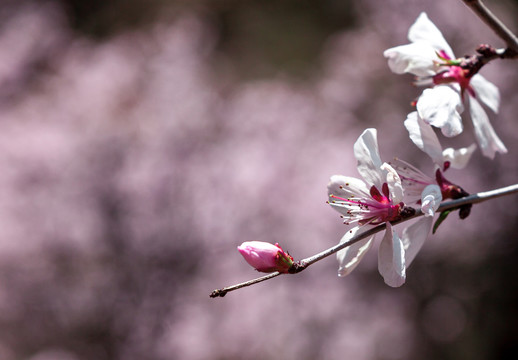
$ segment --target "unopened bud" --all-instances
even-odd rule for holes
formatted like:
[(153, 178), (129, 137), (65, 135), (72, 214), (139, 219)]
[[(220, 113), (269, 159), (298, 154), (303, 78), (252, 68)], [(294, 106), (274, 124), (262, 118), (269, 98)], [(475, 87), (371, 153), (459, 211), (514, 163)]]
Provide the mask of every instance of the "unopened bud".
[(277, 243), (274, 245), (270, 243), (257, 241), (248, 241), (250, 242), (245, 242), (238, 246), (238, 250), (248, 263), (257, 270), (261, 272), (273, 272), (277, 271), (281, 273), (288, 273), (289, 268), (293, 265), (293, 258), (280, 247)]

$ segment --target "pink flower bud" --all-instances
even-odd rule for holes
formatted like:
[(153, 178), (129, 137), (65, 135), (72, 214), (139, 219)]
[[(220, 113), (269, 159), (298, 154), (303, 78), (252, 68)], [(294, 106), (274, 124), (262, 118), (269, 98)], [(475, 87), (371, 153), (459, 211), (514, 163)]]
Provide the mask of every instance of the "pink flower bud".
[(248, 263), (257, 270), (261, 272), (273, 272), (277, 271), (283, 273), (288, 273), (288, 269), (293, 265), (293, 258), (280, 247), (277, 243), (274, 245), (270, 243), (255, 241), (249, 241), (241, 244), (238, 248), (239, 251)]

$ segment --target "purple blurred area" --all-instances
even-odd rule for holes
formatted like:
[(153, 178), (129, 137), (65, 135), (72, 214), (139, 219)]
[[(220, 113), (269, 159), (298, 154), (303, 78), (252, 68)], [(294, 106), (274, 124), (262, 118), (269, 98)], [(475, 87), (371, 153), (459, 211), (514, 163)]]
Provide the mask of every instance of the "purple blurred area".
[[(208, 297), (212, 290), (259, 276), (243, 260), (235, 248), (245, 240), (277, 242), (298, 260), (335, 245), (348, 228), (326, 203), (326, 185), (331, 174), (358, 176), (351, 146), (365, 127), (378, 127), (381, 156), (388, 161), (395, 155), (431, 172), (432, 162), (411, 143), (402, 124), (420, 90), (411, 86), (412, 77), (392, 75), (382, 55), (383, 49), (406, 43), (406, 31), (421, 11), (426, 11), (459, 55), (470, 54), (479, 43), (503, 44), (462, 2), (449, 0), (283, 1), (145, 1), (3, 1), (0, 6), (0, 345), (0, 360), (169, 359), (195, 360), (342, 359), (514, 359), (518, 357), (518, 261), (518, 232), (516, 196), (507, 197), (474, 206), (470, 217), (462, 221), (453, 213), (428, 241), (408, 272), (406, 285), (395, 290), (386, 286), (378, 273), (376, 251), (370, 252), (350, 277), (338, 278), (335, 258), (323, 260), (298, 275), (282, 277), (214, 299)], [(501, 112), (489, 116), (510, 152), (491, 161), (477, 152), (466, 170), (449, 170), (448, 178), (474, 193), (518, 182), (517, 63), (510, 61), (493, 61), (481, 73), (502, 90)], [(516, 31), (517, 2), (485, 2)], [(464, 147), (475, 141), (469, 119), (465, 119), (465, 132), (455, 139), (440, 138), (444, 146)]]

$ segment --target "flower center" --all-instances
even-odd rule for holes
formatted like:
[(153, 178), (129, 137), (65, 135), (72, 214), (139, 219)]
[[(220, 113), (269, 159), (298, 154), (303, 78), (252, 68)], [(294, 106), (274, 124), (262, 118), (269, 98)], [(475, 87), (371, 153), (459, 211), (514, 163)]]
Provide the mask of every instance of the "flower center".
[(378, 218), (370, 222), (372, 224), (378, 224), (389, 221), (399, 220), (401, 212), (404, 206), (404, 203), (394, 204), (390, 197), (389, 187), (387, 183), (382, 183), (382, 193), (380, 193), (376, 186), (371, 186), (370, 193), (372, 198), (382, 205), (383, 211), (379, 212)]
[[(333, 206), (342, 208), (346, 211), (341, 211), (346, 225), (356, 222), (360, 225), (367, 225), (365, 224), (377, 225), (389, 221), (399, 220), (401, 217), (401, 212), (404, 207), (404, 203), (394, 204), (390, 196), (388, 184), (384, 183), (380, 192), (376, 186), (370, 187), (370, 197), (367, 197), (363, 194), (357, 197), (352, 195), (348, 198), (339, 197), (333, 194), (329, 195), (331, 199), (329, 203)], [(340, 188), (348, 187), (350, 184), (346, 184)]]
[(438, 66), (445, 66), (449, 69), (440, 72), (435, 75), (432, 78), (434, 85), (454, 83), (458, 83), (460, 85), (462, 94), (466, 89), (470, 95), (475, 96), (475, 93), (473, 89), (470, 84), (470, 81), (473, 74), (470, 73), (470, 70), (459, 66), (460, 62), (456, 59), (452, 59), (443, 51), (436, 53), (441, 60), (436, 62)]

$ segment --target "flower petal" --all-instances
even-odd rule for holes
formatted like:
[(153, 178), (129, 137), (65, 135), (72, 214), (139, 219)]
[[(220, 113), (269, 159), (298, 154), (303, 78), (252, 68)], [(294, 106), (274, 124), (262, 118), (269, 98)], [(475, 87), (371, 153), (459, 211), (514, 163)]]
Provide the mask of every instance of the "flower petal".
[[(352, 272), (372, 245), (374, 236), (372, 236), (361, 240), (341, 250), (337, 254), (337, 259), (339, 263), (338, 275), (341, 277), (345, 276)], [(364, 227), (354, 227), (345, 234), (339, 242), (342, 243), (349, 241), (355, 236), (361, 234), (361, 232), (366, 231), (371, 228), (363, 226)], [(362, 229), (362, 231), (358, 230)]]
[(434, 60), (437, 60), (437, 55), (434, 48), (428, 44), (423, 42), (419, 42), (395, 47), (385, 50), (383, 54), (388, 60), (388, 64), (391, 71), (397, 74), (410, 73), (420, 77), (425, 77), (434, 75), (436, 73)]
[(475, 98), (469, 96), (470, 112), (475, 132), (476, 137), (482, 152), (487, 157), (493, 159), (496, 152), (507, 153), (507, 149), (495, 132), (489, 121), (489, 118), (480, 104)]
[(411, 112), (407, 117), (404, 124), (409, 133), (410, 138), (416, 146), (431, 157), (436, 164), (442, 167), (443, 163), (443, 154), (441, 145), (432, 127), (420, 118), (417, 112)]
[(423, 217), (411, 225), (407, 227), (403, 230), (402, 236), (402, 240), (405, 251), (405, 262), (407, 269), (411, 264), (415, 257), (422, 247), (429, 233), (433, 223), (433, 217)]
[(463, 129), (460, 113), (464, 110), (459, 93), (451, 87), (446, 85), (441, 85), (433, 88), (424, 90), (422, 94), (419, 98), (416, 105), (419, 116), (427, 123), (433, 126), (440, 128), (443, 134), (448, 137), (452, 137), (461, 133)]
[(435, 213), (439, 207), (442, 200), (442, 195), (440, 187), (436, 185), (432, 184), (425, 187), (421, 195), (421, 209), (425, 216), (426, 217), (433, 217)]
[(401, 240), (392, 228), (391, 224), (388, 221), (386, 224), (387, 228), (384, 237), (380, 243), (378, 255), (378, 270), (383, 277), (386, 284), (393, 287), (400, 287), (405, 281), (405, 251)]
[(370, 197), (370, 191), (365, 182), (360, 179), (352, 177), (340, 175), (334, 175), (330, 178), (330, 182), (328, 184), (328, 194), (346, 198), (353, 196), (358, 197)]
[(457, 149), (449, 148), (445, 149), (442, 154), (444, 162), (449, 162), (452, 168), (461, 169), (466, 166), (477, 147), (476, 144), (471, 144), (469, 147)]
[(374, 185), (380, 190), (382, 185), (385, 181), (385, 175), (381, 168), (382, 162), (378, 151), (377, 132), (373, 127), (365, 130), (355, 143), (354, 146), (354, 153), (358, 163), (357, 165), (358, 171), (365, 180), (368, 185)]
[(410, 28), (408, 34), (408, 39), (412, 42), (418, 42), (422, 41), (427, 43), (431, 45), (436, 51), (444, 51), (451, 59), (455, 58), (452, 50), (440, 31), (431, 20), (430, 20), (425, 12), (422, 12), (418, 17), (415, 22)]
[(500, 102), (500, 96), (499, 89), (492, 83), (486, 80), (481, 74), (475, 74), (470, 81), (470, 83), (474, 90), (476, 95), (480, 101), (490, 108), (493, 112), (498, 113), (499, 106)]

